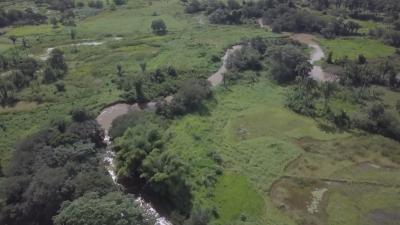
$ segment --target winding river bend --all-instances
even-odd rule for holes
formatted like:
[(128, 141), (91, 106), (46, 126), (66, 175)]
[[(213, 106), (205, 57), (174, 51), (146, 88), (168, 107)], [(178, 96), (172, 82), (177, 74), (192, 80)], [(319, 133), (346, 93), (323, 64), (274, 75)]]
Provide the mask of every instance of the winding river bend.
[[(120, 185), (117, 182), (117, 177), (115, 173), (115, 166), (114, 162), (115, 154), (112, 148), (112, 144), (108, 132), (111, 127), (113, 120), (120, 116), (132, 111), (151, 110), (156, 110), (156, 102), (150, 102), (142, 105), (136, 104), (117, 103), (102, 110), (96, 120), (105, 131), (105, 138), (104, 140), (107, 144), (107, 150), (104, 159), (107, 165), (107, 169), (109, 173), (116, 185)], [(321, 67), (315, 63), (325, 57), (325, 55), (318, 43), (314, 41), (315, 36), (308, 34), (291, 34), (291, 38), (309, 46), (313, 50), (311, 53), (309, 62), (313, 65), (312, 71), (310, 72), (310, 76), (317, 81), (324, 82), (331, 82), (336, 80), (336, 76), (326, 73)], [(208, 80), (213, 88), (219, 85), (223, 82), (223, 75), (228, 71), (227, 64), (227, 60), (229, 56), (236, 51), (241, 49), (243, 45), (234, 45), (226, 51), (225, 55), (222, 58), (222, 64), (218, 71), (211, 75)], [(136, 200), (145, 210), (150, 215), (154, 216), (157, 220), (156, 225), (172, 225), (172, 223), (158, 213), (152, 205), (144, 200), (142, 197), (138, 196)], [(269, 27), (263, 24), (262, 20), (258, 19), (257, 22), (261, 28), (267, 29)], [(172, 101), (173, 95), (165, 97), (166, 102)], [(52, 50), (48, 50), (49, 54)]]
[[(115, 162), (114, 164), (115, 153), (112, 148), (112, 143), (108, 132), (111, 127), (113, 120), (120, 116), (132, 111), (151, 110), (156, 110), (156, 102), (150, 102), (142, 105), (136, 103), (134, 104), (118, 103), (104, 109), (103, 110), (96, 119), (97, 121), (105, 131), (105, 136), (104, 141), (107, 145), (107, 149), (106, 153), (104, 157), (104, 161), (107, 165), (107, 169), (115, 184), (118, 185), (117, 181), (117, 177), (115, 171)], [(208, 79), (212, 87), (217, 86), (222, 83), (223, 79), (223, 74), (227, 72), (227, 60), (228, 56), (237, 50), (241, 49), (242, 45), (235, 45), (228, 49), (222, 59), (222, 64), (218, 71), (211, 75)], [(135, 200), (148, 214), (156, 218), (156, 225), (173, 225), (167, 219), (159, 214), (151, 204), (145, 201), (142, 197), (138, 196)], [(168, 102), (172, 101), (173, 96), (168, 96), (164, 98)]]

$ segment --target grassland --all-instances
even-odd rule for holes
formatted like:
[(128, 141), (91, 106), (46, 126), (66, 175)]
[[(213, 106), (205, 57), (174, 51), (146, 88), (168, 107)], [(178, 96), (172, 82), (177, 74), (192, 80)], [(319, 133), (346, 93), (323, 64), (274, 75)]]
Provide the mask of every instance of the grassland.
[[(126, 74), (134, 74), (140, 70), (139, 63), (147, 62), (148, 71), (161, 67), (173, 66), (178, 70), (195, 76), (206, 77), (218, 68), (219, 64), (211, 61), (212, 56), (222, 56), (226, 48), (235, 43), (239, 42), (244, 38), (254, 36), (262, 36), (266, 37), (275, 35), (251, 26), (211, 26), (199, 23), (199, 18), (185, 15), (181, 4), (177, 1), (155, 1), (150, 5), (145, 1), (129, 1), (129, 5), (119, 8), (115, 11), (105, 10), (85, 19), (77, 21), (77, 40), (71, 40), (69, 36), (70, 28), (61, 26), (55, 29), (50, 25), (28, 26), (9, 28), (6, 35), (0, 36), (0, 51), (8, 53), (13, 51), (12, 42), (6, 38), (10, 35), (18, 35), (17, 47), (23, 37), (27, 39), (31, 47), (27, 53), (39, 58), (50, 47), (59, 47), (64, 51), (69, 67), (69, 74), (64, 80), (67, 92), (57, 93), (54, 85), (46, 85), (36, 82), (22, 92), (17, 95), (22, 101), (29, 102), (35, 101), (38, 95), (43, 102), (38, 105), (30, 103), (30, 107), (25, 107), (21, 110), (0, 109), (0, 120), (5, 129), (0, 131), (0, 158), (4, 164), (9, 158), (12, 146), (16, 141), (36, 131), (54, 117), (66, 116), (72, 108), (81, 106), (97, 111), (107, 104), (119, 100), (120, 92), (112, 81), (116, 77), (116, 64), (121, 64)], [(152, 34), (150, 27), (152, 21), (159, 18), (165, 19), (169, 32), (166, 36), (157, 36)], [(74, 47), (69, 44), (97, 40), (105, 43), (99, 46), (84, 46)], [(123, 37), (119, 41), (114, 39), (115, 36)], [(158, 16), (152, 16), (155, 11)]]
[[(217, 217), (212, 224), (221, 225), (240, 223), (277, 225), (312, 224), (347, 224), (352, 225), (365, 224), (378, 225), (370, 218), (375, 212), (399, 210), (400, 167), (386, 155), (387, 151), (400, 151), (398, 142), (356, 131), (337, 133), (327, 133), (321, 130), (317, 120), (298, 115), (284, 107), (286, 88), (270, 82), (266, 71), (259, 83), (234, 85), (228, 89), (221, 87), (216, 90), (214, 100), (207, 103), (209, 111), (200, 115), (194, 114), (175, 120), (166, 133), (169, 151), (173, 151), (191, 164), (193, 181), (197, 184), (194, 203), (217, 210)], [(120, 99), (120, 93), (113, 82), (116, 75), (116, 65), (121, 64), (126, 74), (138, 73), (140, 62), (147, 62), (149, 71), (161, 67), (174, 66), (178, 71), (189, 72), (190, 76), (206, 77), (218, 68), (220, 63), (211, 62), (213, 56), (222, 56), (226, 48), (246, 38), (255, 36), (272, 37), (277, 36), (251, 25), (231, 26), (211, 26), (202, 16), (186, 16), (178, 0), (162, 1), (130, 1), (128, 5), (113, 11), (107, 10), (100, 12), (81, 12), (95, 15), (77, 22), (77, 40), (69, 40), (69, 28), (61, 27), (54, 29), (49, 25), (29, 26), (10, 28), (7, 34), (26, 38), (32, 43), (28, 53), (38, 57), (49, 47), (59, 47), (64, 50), (70, 70), (65, 82), (67, 91), (63, 93), (56, 92), (54, 86), (37, 83), (17, 95), (24, 101), (13, 108), (0, 109), (0, 122), (6, 129), (0, 131), (0, 158), (5, 164), (12, 151), (12, 145), (21, 138), (35, 132), (54, 118), (67, 115), (72, 108), (83, 106), (98, 112), (105, 105)], [(394, 53), (394, 49), (374, 40), (358, 37), (344, 39), (319, 40), (325, 51), (333, 51), (334, 59), (346, 56), (352, 59), (363, 53), (367, 58), (385, 57)], [(156, 36), (151, 33), (150, 27), (151, 21), (158, 18), (165, 19), (169, 32), (164, 36)], [(312, 192), (321, 188), (328, 189), (317, 206), (319, 213), (308, 213), (307, 207), (313, 199)], [(399, 94), (382, 88), (385, 101), (393, 111)], [(0, 52), (11, 52), (13, 47), (6, 36), (0, 36)], [(96, 40), (104, 43), (103, 45), (74, 47), (69, 44)], [(214, 188), (209, 175), (216, 170), (225, 171), (219, 177)], [(222, 157), (223, 163), (218, 167), (210, 157), (210, 152), (215, 152)], [(337, 106), (353, 113), (355, 106), (345, 102), (337, 102)], [(43, 103), (39, 104), (33, 103), (35, 94), (41, 96)]]
[(386, 45), (381, 42), (377, 40), (367, 38), (359, 37), (351, 37), (347, 38), (325, 39), (319, 39), (321, 45), (325, 52), (333, 52), (333, 59), (337, 59), (342, 58), (347, 56), (350, 59), (356, 59), (360, 54), (364, 55), (368, 59), (373, 59), (390, 56), (394, 54), (395, 50), (393, 47)]
[[(171, 139), (168, 149), (176, 152), (189, 161), (195, 170), (193, 176), (194, 180), (206, 179), (212, 164), (207, 155), (210, 150), (215, 150), (222, 156), (225, 173), (218, 182), (214, 192), (205, 194), (200, 187), (195, 200), (217, 210), (219, 216), (215, 224), (233, 224), (243, 217), (251, 224), (300, 224), (305, 221), (311, 224), (340, 224), (340, 213), (357, 217), (344, 224), (364, 224), (372, 221), (362, 219), (369, 213), (376, 209), (396, 208), (396, 200), (387, 201), (383, 200), (395, 196), (390, 190), (398, 190), (397, 186), (400, 182), (397, 178), (400, 173), (399, 166), (383, 155), (385, 151), (399, 151), (398, 143), (386, 138), (364, 134), (357, 131), (337, 133), (327, 133), (321, 130), (317, 121), (293, 113), (284, 107), (284, 99), (285, 89), (263, 79), (260, 83), (234, 86), (228, 90), (220, 88), (215, 97), (215, 102), (209, 103), (210, 112), (206, 115), (189, 115), (177, 121), (169, 130)], [(311, 192), (319, 188), (328, 188), (318, 208), (321, 213), (311, 214), (307, 211), (307, 206), (312, 200)], [(361, 166), (370, 162), (380, 168), (359, 171)], [(342, 203), (343, 207), (335, 207), (339, 198), (345, 198), (352, 204)], [(380, 203), (370, 204), (368, 198), (378, 199), (382, 196)], [(349, 194), (351, 188), (357, 188), (362, 192)], [(240, 202), (245, 200), (255, 202), (251, 206)], [(273, 195), (282, 191), (288, 195)], [(265, 200), (263, 204), (257, 202), (261, 198)], [(390, 173), (386, 171), (388, 167), (392, 168)], [(223, 192), (221, 187), (226, 187)]]

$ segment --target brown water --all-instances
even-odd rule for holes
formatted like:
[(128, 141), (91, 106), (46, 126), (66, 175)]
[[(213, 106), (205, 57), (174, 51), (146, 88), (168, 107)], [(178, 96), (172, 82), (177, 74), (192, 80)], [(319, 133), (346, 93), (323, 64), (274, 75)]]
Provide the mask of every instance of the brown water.
[[(132, 111), (149, 110), (156, 110), (156, 102), (150, 102), (139, 106), (137, 103), (133, 104), (119, 103), (115, 104), (104, 109), (102, 111), (97, 118), (97, 121), (105, 131), (108, 131), (111, 127), (113, 120), (120, 116)], [(228, 56), (237, 50), (241, 49), (242, 45), (234, 45), (226, 51), (225, 55), (222, 58), (222, 64), (218, 71), (211, 75), (208, 80), (213, 88), (221, 84), (223, 80), (223, 76), (228, 70), (226, 66)], [(166, 102), (171, 102), (173, 99), (173, 95), (165, 97)]]
[[(118, 185), (117, 181), (117, 177), (115, 173), (115, 166), (114, 162), (115, 154), (112, 148), (112, 144), (108, 132), (112, 125), (112, 122), (118, 117), (133, 111), (150, 110), (156, 110), (156, 102), (150, 102), (142, 105), (134, 104), (118, 103), (110, 106), (103, 109), (99, 115), (96, 119), (97, 121), (105, 131), (105, 136), (104, 140), (107, 145), (107, 150), (104, 159), (108, 171), (114, 182)], [(227, 68), (226, 65), (228, 56), (243, 46), (239, 45), (235, 45), (227, 50), (225, 54), (222, 58), (222, 64), (218, 71), (211, 75), (208, 79), (212, 87), (217, 86), (222, 83), (223, 79), (223, 74), (227, 72)], [(160, 215), (150, 203), (147, 202), (140, 196), (135, 199), (142, 207), (148, 214), (153, 216), (157, 219), (156, 225), (173, 225), (166, 218)], [(165, 101), (170, 102), (173, 100), (173, 95), (165, 97)]]
[[(316, 64), (318, 61), (322, 60), (325, 56), (325, 55), (322, 49), (319, 44), (315, 41), (315, 36), (311, 34), (299, 33), (294, 34), (288, 33), (286, 32), (287, 35), (294, 40), (299, 41), (300, 43), (308, 45), (312, 50), (309, 61), (313, 66), (313, 67), (310, 73), (310, 77), (317, 81), (322, 82), (332, 82), (337, 80), (338, 79), (336, 75), (328, 73), (322, 69), (322, 67)], [(258, 25), (262, 28), (269, 29), (269, 26), (264, 24), (261, 18), (260, 17), (257, 21)]]
[(299, 34), (294, 34), (290, 36), (291, 38), (309, 46), (312, 50), (309, 61), (313, 66), (313, 67), (310, 73), (310, 77), (317, 81), (322, 82), (332, 82), (337, 80), (337, 76), (333, 74), (328, 73), (323, 70), (321, 66), (320, 66), (315, 63), (321, 60), (325, 57), (325, 55), (322, 49), (319, 44), (315, 41), (315, 36), (310, 34), (298, 33)]

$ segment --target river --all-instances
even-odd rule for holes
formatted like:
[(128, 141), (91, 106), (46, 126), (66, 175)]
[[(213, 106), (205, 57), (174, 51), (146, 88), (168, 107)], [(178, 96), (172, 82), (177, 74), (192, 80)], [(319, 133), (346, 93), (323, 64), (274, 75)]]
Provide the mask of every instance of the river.
[[(108, 132), (112, 125), (113, 120), (120, 116), (128, 113), (129, 112), (145, 110), (156, 110), (156, 102), (150, 102), (142, 105), (134, 104), (118, 103), (110, 106), (103, 109), (99, 115), (96, 119), (97, 121), (105, 132), (105, 136), (104, 141), (107, 145), (107, 149), (106, 153), (104, 157), (104, 162), (106, 163), (107, 169), (115, 184), (118, 185), (117, 180), (117, 176), (115, 172), (115, 162), (114, 164), (115, 153), (112, 148), (112, 143)], [(223, 75), (228, 70), (226, 65), (228, 56), (242, 47), (241, 45), (235, 45), (228, 49), (225, 54), (222, 58), (222, 64), (218, 71), (211, 75), (208, 80), (213, 88), (221, 84), (223, 80)], [(172, 225), (172, 223), (166, 218), (160, 215), (150, 203), (145, 201), (142, 197), (138, 196), (135, 200), (137, 202), (143, 207), (148, 214), (156, 218), (156, 225)], [(165, 97), (165, 100), (168, 102), (172, 101), (173, 95)]]
[[(129, 112), (145, 110), (156, 110), (156, 102), (151, 102), (141, 105), (136, 104), (117, 103), (103, 109), (97, 118), (97, 121), (105, 131), (105, 143), (107, 143), (107, 150), (104, 159), (107, 165), (107, 169), (114, 182), (118, 185), (117, 181), (117, 177), (115, 173), (115, 166), (114, 162), (115, 154), (112, 148), (112, 143), (108, 134), (108, 132), (112, 125), (112, 123), (116, 118)], [(336, 76), (326, 73), (321, 67), (315, 63), (322, 59), (326, 56), (318, 43), (314, 41), (315, 37), (309, 34), (290, 34), (291, 38), (309, 46), (312, 50), (309, 61), (313, 66), (310, 76), (314, 79), (321, 82), (328, 82), (336, 80)], [(243, 45), (235, 45), (228, 49), (227, 49), (225, 54), (222, 58), (222, 64), (218, 71), (212, 74), (208, 79), (212, 87), (215, 87), (219, 85), (223, 82), (223, 75), (228, 71), (227, 66), (227, 60), (229, 56), (236, 51), (241, 49)], [(172, 225), (172, 223), (166, 218), (160, 215), (150, 203), (145, 201), (142, 197), (138, 196), (136, 200), (145, 210), (149, 214), (157, 218), (156, 225)], [(268, 28), (268, 26), (264, 25), (261, 20), (257, 20), (257, 21), (261, 28)], [(173, 95), (165, 97), (166, 102), (172, 101)], [(51, 53), (51, 50), (47, 51)]]

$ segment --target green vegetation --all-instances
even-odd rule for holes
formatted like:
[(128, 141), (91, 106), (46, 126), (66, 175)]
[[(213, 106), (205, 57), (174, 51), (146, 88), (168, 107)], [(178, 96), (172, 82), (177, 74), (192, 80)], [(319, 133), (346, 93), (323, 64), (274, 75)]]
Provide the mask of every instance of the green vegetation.
[[(256, 225), (337, 224), (362, 225), (395, 224), (399, 219), (400, 163), (400, 130), (399, 71), (400, 21), (397, 17), (400, 7), (396, 0), (383, 0), (370, 5), (356, 0), (340, 1), (261, 0), (256, 2), (185, 0), (154, 1), (112, 0), (37, 0), (33, 1), (0, 1), (0, 208), (0, 224), (20, 224), (66, 225), (79, 224), (154, 224), (154, 217), (127, 192), (140, 194), (175, 225), (203, 225), (252, 224)], [(318, 33), (318, 40), (328, 57), (322, 65), (330, 74), (321, 71), (321, 76), (330, 76), (336, 82), (318, 82), (310, 78), (310, 71), (320, 69), (309, 61), (307, 45), (317, 44), (306, 35), (276, 34), (282, 31)], [(108, 108), (100, 115), (121, 115), (109, 108), (114, 102), (122, 102), (124, 115), (112, 120), (112, 128), (107, 131), (102, 130), (103, 123), (94, 119), (103, 108)], [(207, 81), (211, 74), (217, 75), (226, 70), (219, 87)], [(108, 173), (107, 169), (115, 169), (116, 181), (121, 185), (118, 189)], [(115, 164), (107, 165), (113, 156), (115, 152)], [(106, 145), (108, 134), (113, 146)], [(269, 25), (275, 33), (266, 31)]]
[(373, 59), (385, 57), (393, 55), (395, 51), (395, 48), (388, 46), (377, 40), (365, 38), (354, 37), (350, 38), (325, 39), (319, 40), (326, 53), (327, 52), (333, 52), (333, 59), (340, 59), (346, 57), (354, 61), (360, 54), (364, 55), (368, 59)]

